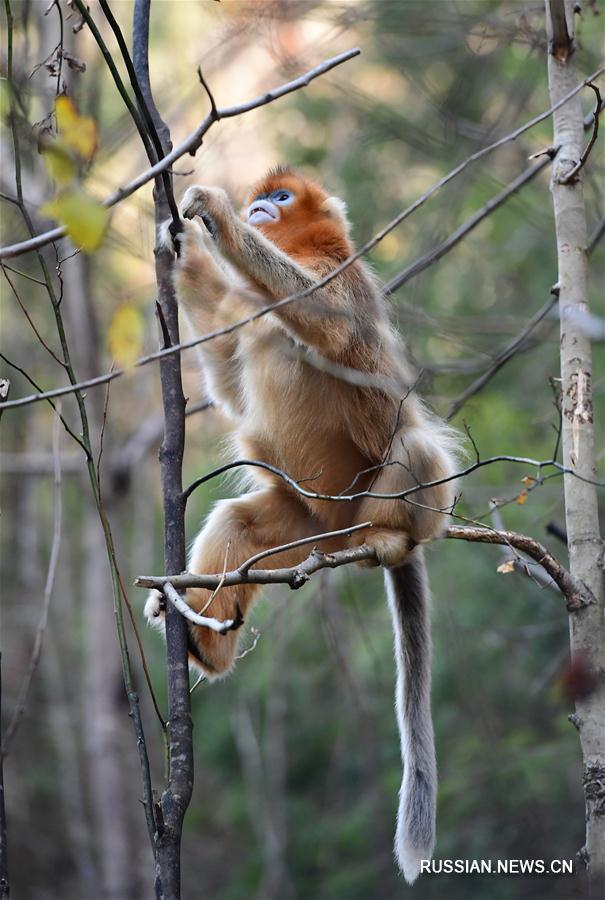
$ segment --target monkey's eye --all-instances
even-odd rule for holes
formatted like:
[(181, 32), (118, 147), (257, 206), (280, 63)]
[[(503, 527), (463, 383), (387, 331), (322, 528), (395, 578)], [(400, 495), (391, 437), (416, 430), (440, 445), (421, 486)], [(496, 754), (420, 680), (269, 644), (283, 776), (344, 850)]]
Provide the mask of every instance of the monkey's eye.
[(273, 202), (283, 205), (287, 205), (293, 201), (294, 197), (293, 193), (287, 190), (279, 190), (272, 193), (272, 198)]

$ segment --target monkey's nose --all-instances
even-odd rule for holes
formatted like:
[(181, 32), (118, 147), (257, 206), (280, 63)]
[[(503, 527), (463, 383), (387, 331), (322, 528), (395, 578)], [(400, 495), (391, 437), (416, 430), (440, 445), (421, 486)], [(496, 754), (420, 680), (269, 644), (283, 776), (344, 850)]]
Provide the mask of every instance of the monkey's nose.
[(279, 216), (279, 211), (276, 205), (267, 200), (260, 199), (252, 202), (248, 209), (248, 224), (255, 225), (278, 220)]

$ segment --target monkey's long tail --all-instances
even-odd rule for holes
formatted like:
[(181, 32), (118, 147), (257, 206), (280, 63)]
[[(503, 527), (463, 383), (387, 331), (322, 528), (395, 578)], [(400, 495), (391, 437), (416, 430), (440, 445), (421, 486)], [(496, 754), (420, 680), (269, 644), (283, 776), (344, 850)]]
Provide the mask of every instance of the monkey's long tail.
[(394, 851), (399, 866), (407, 882), (411, 884), (417, 879), (422, 859), (430, 859), (434, 847), (437, 776), (430, 702), (431, 671), (430, 594), (422, 548), (417, 548), (409, 561), (398, 567), (385, 570), (385, 584), (393, 622), (397, 673), (396, 692), (396, 711), (399, 728), (404, 772), (400, 791)]

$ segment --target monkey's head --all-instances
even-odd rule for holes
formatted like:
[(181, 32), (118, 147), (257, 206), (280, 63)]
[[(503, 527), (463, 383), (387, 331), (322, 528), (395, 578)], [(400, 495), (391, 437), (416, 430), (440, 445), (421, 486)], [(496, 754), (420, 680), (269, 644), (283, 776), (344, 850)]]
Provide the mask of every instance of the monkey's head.
[(290, 256), (301, 259), (308, 257), (329, 257), (340, 261), (345, 259), (353, 252), (348, 236), (349, 224), (346, 215), (346, 205), (338, 198), (330, 196), (315, 183), (301, 174), (287, 167), (277, 167), (251, 188), (241, 216), (250, 225), (258, 229)]

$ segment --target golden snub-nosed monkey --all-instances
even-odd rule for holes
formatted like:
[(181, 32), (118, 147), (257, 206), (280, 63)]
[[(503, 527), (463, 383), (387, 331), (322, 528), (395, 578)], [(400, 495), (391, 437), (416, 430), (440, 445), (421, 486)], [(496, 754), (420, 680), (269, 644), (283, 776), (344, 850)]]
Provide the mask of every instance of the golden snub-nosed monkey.
[[(450, 477), (454, 470), (454, 437), (425, 407), (412, 390), (413, 380), (401, 342), (390, 327), (384, 300), (367, 268), (358, 260), (323, 287), (236, 330), (200, 345), (199, 350), (209, 395), (233, 423), (233, 446), (236, 456), (267, 462), (298, 480), (313, 478), (312, 489), (321, 494), (396, 494), (408, 488)], [(417, 491), (407, 500), (363, 496), (347, 503), (304, 498), (271, 472), (253, 468), (249, 475), (251, 490), (236, 499), (218, 501), (192, 545), (188, 569), (194, 573), (217, 573), (234, 568), (256, 553), (299, 538), (371, 521), (372, 526), (347, 539), (324, 541), (320, 549), (333, 550), (363, 542), (372, 546), (385, 570), (386, 588), (393, 621), (397, 670), (397, 714), (404, 767), (395, 843), (396, 857), (406, 879), (413, 883), (419, 872), (421, 859), (430, 857), (434, 843), (436, 771), (430, 704), (430, 598), (421, 545), (442, 532), (455, 496), (452, 481)], [(217, 330), (266, 305), (312, 287), (353, 253), (343, 201), (326, 194), (317, 184), (287, 168), (277, 168), (252, 188), (240, 218), (222, 189), (196, 186), (187, 189), (180, 207), (185, 220), (174, 275), (179, 305), (195, 335)], [(232, 668), (241, 632), (218, 633), (188, 622), (190, 659), (210, 678), (224, 676)], [(206, 613), (222, 620), (246, 617), (259, 587), (244, 585), (220, 589)], [(306, 546), (262, 559), (261, 568), (296, 565), (309, 554)], [(207, 607), (210, 591), (192, 588), (185, 593), (185, 601), (197, 612)], [(159, 595), (152, 592), (146, 606), (146, 617), (162, 624)], [(361, 374), (357, 379), (339, 377), (339, 367)], [(171, 240), (165, 226), (160, 240)]]

